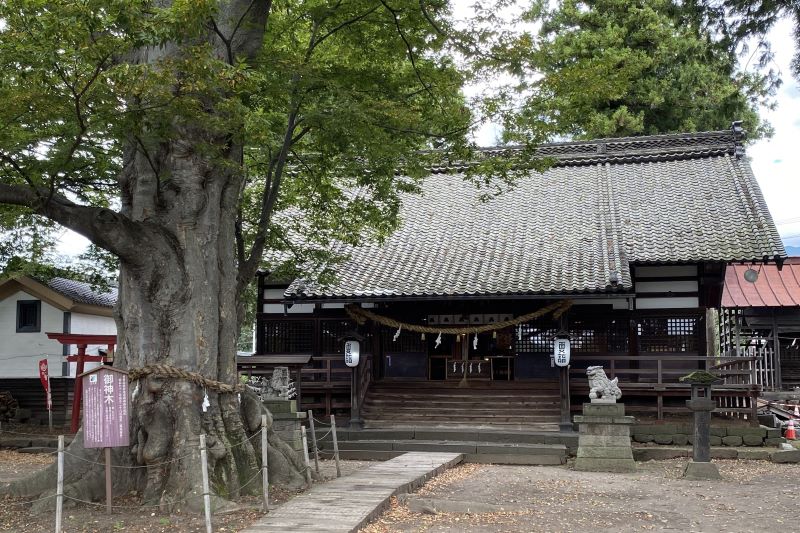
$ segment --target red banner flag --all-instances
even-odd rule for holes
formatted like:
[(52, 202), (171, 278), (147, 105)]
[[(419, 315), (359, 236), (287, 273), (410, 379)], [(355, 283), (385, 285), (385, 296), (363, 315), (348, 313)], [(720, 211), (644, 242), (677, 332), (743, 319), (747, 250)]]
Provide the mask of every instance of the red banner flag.
[(50, 410), (51, 408), (51, 394), (50, 389), (48, 367), (48, 363), (47, 359), (43, 359), (38, 362), (39, 368), (39, 376), (46, 393), (47, 403), (47, 409)]

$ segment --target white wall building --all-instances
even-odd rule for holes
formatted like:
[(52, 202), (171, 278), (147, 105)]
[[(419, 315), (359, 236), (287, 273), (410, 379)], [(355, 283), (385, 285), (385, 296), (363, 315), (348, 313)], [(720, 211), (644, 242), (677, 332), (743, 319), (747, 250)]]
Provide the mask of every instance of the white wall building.
[[(75, 376), (75, 364), (66, 365), (65, 356), (77, 353), (76, 346), (63, 346), (57, 341), (48, 339), (46, 333), (116, 334), (116, 325), (112, 313), (117, 297), (116, 288), (106, 292), (94, 291), (89, 284), (61, 278), (54, 278), (45, 283), (26, 276), (0, 281), (0, 378), (38, 378), (38, 360), (47, 358), (51, 377)], [(105, 350), (107, 346), (89, 346), (86, 354), (97, 355), (99, 349)], [(97, 363), (87, 363), (86, 370), (94, 368)]]

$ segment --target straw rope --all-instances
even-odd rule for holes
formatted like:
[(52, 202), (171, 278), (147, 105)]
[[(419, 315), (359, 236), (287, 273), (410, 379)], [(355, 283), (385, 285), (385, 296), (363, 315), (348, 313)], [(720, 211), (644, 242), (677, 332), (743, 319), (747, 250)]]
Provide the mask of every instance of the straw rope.
[(349, 305), (345, 309), (349, 316), (359, 324), (364, 324), (367, 319), (392, 328), (398, 328), (419, 333), (465, 335), (499, 330), (511, 326), (515, 326), (540, 317), (552, 312), (554, 318), (558, 318), (572, 306), (572, 300), (564, 300), (549, 305), (538, 310), (520, 316), (510, 320), (501, 321), (494, 324), (487, 324), (475, 326), (447, 327), (435, 327), (406, 323), (384, 316), (354, 305)]
[(232, 385), (206, 378), (201, 374), (196, 372), (192, 372), (168, 365), (156, 364), (130, 370), (128, 376), (130, 381), (135, 381), (148, 376), (153, 376), (162, 378), (184, 380), (189, 381), (207, 389), (223, 393), (241, 392), (245, 388), (240, 384)]

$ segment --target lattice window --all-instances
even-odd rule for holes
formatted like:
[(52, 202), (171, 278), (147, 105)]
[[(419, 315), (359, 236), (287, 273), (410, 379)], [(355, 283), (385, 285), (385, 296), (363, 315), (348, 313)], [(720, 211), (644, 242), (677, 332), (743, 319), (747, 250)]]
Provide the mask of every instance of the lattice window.
[(371, 333), (364, 328), (357, 329), (355, 321), (344, 319), (338, 319), (334, 320), (320, 320), (320, 337), (321, 353), (324, 355), (339, 354), (343, 353), (345, 338), (347, 335), (356, 332), (364, 338), (360, 343), (360, 349), (361, 353), (371, 353), (372, 349), (372, 338)]
[(638, 326), (640, 352), (697, 352), (700, 345), (699, 317), (650, 317), (640, 319)]
[(309, 320), (269, 320), (262, 323), (263, 330), (262, 337), (264, 354), (277, 354), (308, 353), (312, 351), (313, 322)]
[(426, 340), (422, 340), (420, 333), (403, 330), (400, 334), (396, 341), (393, 340), (397, 330), (387, 327), (383, 327), (381, 331), (381, 339), (383, 351), (389, 353), (427, 353), (427, 337), (430, 335), (426, 335)]
[(570, 323), (570, 337), (572, 351), (584, 353), (605, 353), (628, 352), (628, 337), (629, 333), (628, 320), (623, 318), (571, 318)]
[(557, 332), (557, 328), (550, 322), (540, 322), (535, 322), (522, 324), (515, 329), (514, 336), (514, 347), (515, 353), (552, 353), (553, 349), (553, 339)]

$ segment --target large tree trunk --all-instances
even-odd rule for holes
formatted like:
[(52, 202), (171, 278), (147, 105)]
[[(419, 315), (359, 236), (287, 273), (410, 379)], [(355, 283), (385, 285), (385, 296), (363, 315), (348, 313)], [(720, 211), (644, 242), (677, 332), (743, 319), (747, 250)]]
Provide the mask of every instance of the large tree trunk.
[[(121, 214), (138, 235), (129, 234), (129, 245), (124, 247), (125, 236), (93, 239), (120, 253), (121, 269), (117, 312), (118, 344), (115, 366), (132, 371), (155, 363), (201, 374), (207, 379), (233, 385), (238, 382), (235, 353), (241, 310), (237, 285), (242, 275), (235, 239), (235, 223), (243, 186), (242, 147), (231, 132), (210, 129), (201, 119), (176, 116), (167, 121), (171, 130), (159, 140), (147, 131), (132, 132), (125, 151), (120, 182)], [(139, 490), (148, 504), (160, 504), (165, 508), (202, 506), (198, 435), (206, 433), (212, 492), (227, 499), (260, 491), (260, 439), (257, 435), (265, 409), (255, 396), (246, 392), (220, 393), (187, 380), (148, 375), (132, 383), (131, 448), (115, 451), (115, 464), (134, 467), (115, 469), (116, 491)], [(198, 38), (211, 44), (212, 55), (231, 64), (238, 59), (253, 59), (262, 44), (270, 3), (249, 0), (221, 2), (213, 30)], [(103, 497), (103, 478), (98, 451), (84, 449), (80, 432), (67, 455), (66, 493), (80, 499)], [(305, 483), (299, 456), (270, 431), (270, 480), (288, 487), (298, 487)], [(33, 478), (12, 485), (11, 492), (21, 495), (38, 495), (55, 487), (54, 469), (48, 469)], [(182, 43), (139, 50), (131, 62), (156, 65), (164, 58), (181, 58)], [(209, 94), (205, 107), (211, 124), (217, 99), (226, 95)], [(206, 394), (210, 405), (204, 410), (202, 406)]]

